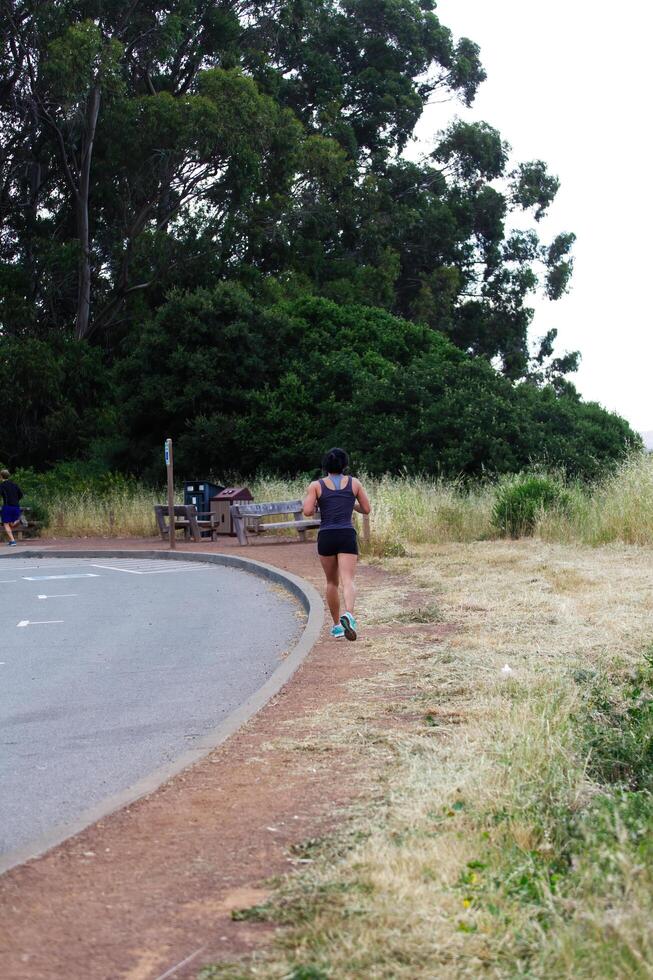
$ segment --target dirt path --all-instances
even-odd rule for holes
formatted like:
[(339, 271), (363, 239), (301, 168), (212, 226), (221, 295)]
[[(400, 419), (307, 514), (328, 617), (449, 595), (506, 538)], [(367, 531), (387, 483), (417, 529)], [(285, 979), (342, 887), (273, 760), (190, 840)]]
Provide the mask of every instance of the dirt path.
[[(384, 670), (385, 663), (370, 659), (365, 642), (349, 644), (322, 639), (285, 689), (240, 732), (198, 764), (171, 780), (154, 794), (109, 817), (43, 856), (6, 874), (0, 881), (0, 956), (3, 980), (155, 980), (161, 976), (194, 977), (202, 965), (249, 950), (270, 938), (269, 924), (232, 921), (230, 910), (258, 903), (265, 897), (262, 881), (292, 867), (288, 846), (323, 832), (337, 817), (338, 810), (357, 795), (357, 773), (346, 757), (321, 759), (307, 770), (290, 752), (267, 748), (270, 740), (288, 735), (288, 720), (298, 720), (293, 734), (300, 734), (303, 716), (345, 698), (348, 681)], [(313, 544), (277, 542), (243, 549), (241, 553), (300, 575), (322, 588)], [(82, 540), (38, 541), (38, 547), (106, 549), (166, 547), (161, 541)], [(379, 583), (380, 569), (361, 567), (360, 591)], [(230, 540), (222, 544), (182, 545), (179, 550), (228, 551), (234, 546)], [(169, 975), (169, 969), (191, 957), (186, 964)]]

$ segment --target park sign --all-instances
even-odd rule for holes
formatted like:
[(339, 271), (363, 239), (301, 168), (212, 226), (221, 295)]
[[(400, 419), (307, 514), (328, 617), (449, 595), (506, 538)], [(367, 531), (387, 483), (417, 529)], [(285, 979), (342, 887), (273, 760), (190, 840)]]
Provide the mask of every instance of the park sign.
[(169, 546), (171, 550), (175, 549), (175, 524), (174, 491), (173, 459), (172, 446), (172, 438), (167, 438), (164, 444), (164, 457), (167, 473), (168, 520), (169, 530)]

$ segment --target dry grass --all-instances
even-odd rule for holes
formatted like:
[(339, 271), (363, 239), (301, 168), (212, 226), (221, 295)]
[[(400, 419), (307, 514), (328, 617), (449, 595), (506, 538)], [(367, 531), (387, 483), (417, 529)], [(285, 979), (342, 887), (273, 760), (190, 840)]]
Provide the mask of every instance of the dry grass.
[(628, 544), (645, 545), (653, 544), (653, 454), (634, 456), (621, 466), (618, 471), (590, 491), (583, 493), (577, 490), (573, 497), (573, 506), (568, 514), (552, 514), (542, 517), (538, 527), (538, 534), (546, 540), (567, 541), (580, 541), (594, 546), (617, 541)]
[[(491, 522), (497, 485), (490, 482), (473, 484), (422, 477), (370, 477), (361, 474), (373, 504), (372, 536), (368, 553), (376, 557), (398, 557), (415, 545), (459, 543), (496, 539), (500, 534)], [(569, 503), (568, 509), (541, 514), (535, 528), (535, 536), (546, 541), (598, 545), (614, 542), (643, 545), (653, 544), (653, 456), (636, 456), (625, 463), (615, 475), (589, 489), (573, 483), (567, 487)], [(80, 534), (114, 536), (148, 536), (156, 533), (152, 504), (166, 501), (166, 493), (140, 485), (99, 495), (92, 492), (69, 494), (41, 501), (49, 510), (50, 518), (44, 529), (60, 537)], [(249, 484), (255, 498), (260, 502), (302, 498), (309, 481), (309, 476), (298, 476), (294, 480), (262, 475)], [(178, 490), (177, 503), (183, 499)]]
[[(653, 913), (652, 868), (638, 866), (625, 828), (616, 826), (609, 840), (615, 873), (606, 876), (588, 842), (588, 861), (581, 846), (564, 885), (555, 886), (557, 860), (566, 845), (567, 821), (590, 810), (599, 788), (587, 773), (587, 754), (577, 730), (588, 690), (577, 678), (607, 677), (617, 686), (639, 662), (653, 632), (653, 556), (642, 549), (571, 547), (531, 541), (419, 547), (410, 558), (387, 559), (383, 565), (395, 575), (388, 586), (361, 594), (360, 618), (367, 628), (361, 645), (366, 656), (387, 666), (372, 680), (353, 683), (350, 703), (311, 719), (313, 734), (297, 741), (290, 732), (285, 747), (298, 753), (345, 751), (358, 760), (367, 796), (338, 834), (310, 854), (314, 862), (282, 884), (268, 910), (271, 919), (289, 925), (273, 951), (203, 973), (203, 977), (424, 980), (453, 977), (653, 977), (653, 945), (648, 924)], [(386, 627), (375, 636), (374, 625), (400, 619), (408, 593), (458, 628), (436, 643), (418, 622), (388, 635)]]
[(135, 490), (120, 490), (99, 496), (91, 492), (74, 494), (52, 499), (48, 504), (49, 519), (45, 529), (47, 533), (57, 537), (99, 536), (108, 537), (148, 537), (158, 533), (154, 516), (154, 505), (165, 501), (165, 494), (140, 487)]

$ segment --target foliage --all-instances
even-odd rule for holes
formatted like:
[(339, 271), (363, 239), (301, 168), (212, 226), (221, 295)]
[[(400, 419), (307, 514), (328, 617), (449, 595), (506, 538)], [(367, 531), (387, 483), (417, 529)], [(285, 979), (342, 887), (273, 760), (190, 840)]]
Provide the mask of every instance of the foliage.
[(650, 655), (620, 691), (612, 693), (606, 684), (602, 687), (597, 683), (589, 690), (585, 707), (585, 739), (589, 749), (589, 774), (600, 782), (617, 785), (630, 792), (646, 792), (652, 799), (653, 789), (653, 659)]
[(113, 458), (114, 466), (134, 472), (159, 473), (160, 444), (167, 435), (175, 437), (177, 465), (187, 473), (238, 471), (248, 475), (263, 467), (274, 472), (298, 472), (318, 465), (326, 442), (346, 445), (356, 466), (375, 474), (405, 470), (446, 475), (514, 472), (540, 458), (588, 478), (599, 475), (606, 465), (614, 464), (637, 439), (623, 421), (565, 391), (527, 385), (513, 386), (481, 358), (471, 358), (433, 330), (370, 307), (341, 305), (313, 296), (262, 307), (245, 288), (222, 283), (210, 291), (175, 292), (126, 347), (115, 374), (116, 395), (122, 407), (119, 429), (123, 441)]
[(49, 527), (51, 522), (51, 512), (45, 501), (40, 497), (27, 491), (21, 501), (21, 506), (26, 509), (30, 520), (36, 522), (38, 526), (33, 533), (39, 533), (44, 529)]
[(569, 509), (563, 514), (558, 511), (551, 511), (542, 515), (537, 532), (546, 540), (569, 541), (581, 541), (594, 546), (616, 541), (648, 547), (653, 541), (653, 454), (636, 453), (629, 456), (617, 469), (601, 479), (586, 492), (572, 494)]
[(477, 46), (468, 38), (455, 39), (426, 0), (320, 0), (316, 3), (182, 0), (134, 6), (127, 1), (42, 4), (19, 0), (3, 21), (0, 55), (1, 186), (6, 221), (0, 254), (2, 333), (34, 336), (70, 334), (109, 346), (113, 358), (122, 335), (156, 312), (172, 285), (193, 289), (257, 273), (278, 278), (302, 276), (309, 291), (388, 309), (446, 332), (462, 348), (501, 358), (510, 378), (528, 374), (528, 296), (537, 286), (539, 265), (550, 299), (565, 292), (571, 270), (571, 234), (541, 246), (533, 229), (525, 232), (533, 247), (517, 254), (503, 225), (509, 210), (533, 211), (538, 221), (558, 191), (558, 182), (539, 159), (508, 172), (509, 145), (490, 124), (455, 121), (436, 139), (431, 155), (420, 163), (408, 163), (401, 156), (428, 101), (435, 97), (471, 104), (485, 76)]
[(532, 534), (538, 520), (543, 513), (554, 508), (564, 510), (568, 503), (568, 495), (560, 484), (550, 477), (530, 474), (521, 474), (515, 479), (503, 483), (498, 487), (492, 517), (492, 521), (495, 527), (504, 533), (516, 538), (526, 534)]
[[(496, 501), (496, 482), (492, 480), (444, 479), (420, 475), (374, 476), (359, 469), (358, 474), (369, 492), (373, 508), (369, 552), (376, 557), (399, 557), (413, 552), (414, 546), (485, 541), (505, 533), (491, 521)], [(26, 505), (39, 509), (38, 519), (49, 533), (73, 537), (81, 534), (144, 535), (155, 533), (152, 506), (165, 500), (165, 489), (161, 484), (161, 466), (155, 485), (148, 485), (84, 464), (78, 467), (66, 465), (44, 473), (20, 470), (15, 475), (27, 494)], [(653, 457), (641, 455), (626, 460), (610, 478), (591, 485), (566, 480), (567, 504), (563, 510), (540, 511), (534, 534), (547, 541), (590, 544), (613, 542), (653, 544), (653, 499), (646, 491), (653, 482)], [(256, 500), (260, 502), (301, 498), (314, 472), (295, 475), (292, 479), (261, 473), (251, 479), (220, 468), (208, 476), (217, 482), (232, 485), (248, 484)], [(181, 483), (177, 487), (177, 502), (182, 502)], [(561, 477), (554, 475), (550, 478), (558, 486)], [(531, 475), (543, 477), (541, 468)]]
[(43, 467), (85, 456), (151, 477), (162, 436), (176, 437), (181, 465), (200, 471), (225, 465), (241, 471), (307, 469), (333, 434), (371, 471), (422, 470), (446, 474), (514, 471), (539, 458), (592, 477), (636, 440), (624, 422), (580, 401), (565, 376), (577, 368), (578, 354), (554, 355), (555, 330), (548, 331), (533, 358), (529, 349), (530, 299), (539, 289), (554, 301), (568, 289), (574, 236), (566, 231), (543, 243), (532, 225), (545, 214), (559, 187), (543, 161), (515, 162), (505, 138), (489, 123), (454, 120), (439, 133), (425, 159), (410, 163), (402, 154), (427, 103), (435, 97), (471, 104), (485, 76), (474, 41), (454, 38), (429, 0), (324, 0), (301, 2), (173, 0), (166, 5), (64, 0), (47, 5), (22, 0), (7, 7), (0, 35), (0, 191), (4, 222), (0, 250), (0, 405), (4, 421), (0, 453), (12, 465)]
[(18, 464), (43, 468), (59, 460), (78, 456), (86, 451), (92, 438), (97, 438), (110, 424), (112, 411), (110, 390), (101, 352), (90, 345), (63, 338), (46, 339), (0, 335), (0, 417), (3, 421), (0, 437), (0, 457), (10, 469)]
[(43, 500), (71, 497), (83, 493), (89, 493), (99, 500), (111, 494), (126, 492), (136, 487), (135, 482), (122, 474), (107, 470), (105, 466), (98, 462), (89, 462), (76, 461), (58, 463), (47, 471), (36, 472), (32, 469), (18, 469), (13, 476), (26, 493)]

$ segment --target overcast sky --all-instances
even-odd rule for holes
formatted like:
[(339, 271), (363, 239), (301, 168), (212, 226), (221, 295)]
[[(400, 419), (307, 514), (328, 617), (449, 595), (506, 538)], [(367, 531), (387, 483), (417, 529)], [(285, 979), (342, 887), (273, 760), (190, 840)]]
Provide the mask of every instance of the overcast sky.
[(513, 148), (514, 160), (544, 159), (562, 185), (548, 218), (539, 224), (541, 236), (548, 240), (561, 230), (577, 233), (574, 274), (570, 294), (555, 303), (539, 302), (531, 336), (538, 337), (554, 326), (559, 330), (557, 351), (579, 349), (583, 356), (580, 372), (573, 379), (585, 399), (595, 400), (626, 417), (636, 430), (653, 430), (653, 336), (649, 290), (653, 175), (650, 126), (650, 43), (653, 15), (650, 5), (639, 0), (623, 0), (618, 5), (600, 0), (549, 0), (545, 5), (531, 0), (439, 0), (436, 14), (458, 36), (468, 36), (481, 46), (481, 58), (488, 75), (470, 111), (452, 104), (428, 107), (417, 131), (426, 146), (455, 113), (464, 118), (482, 119), (497, 127)]

